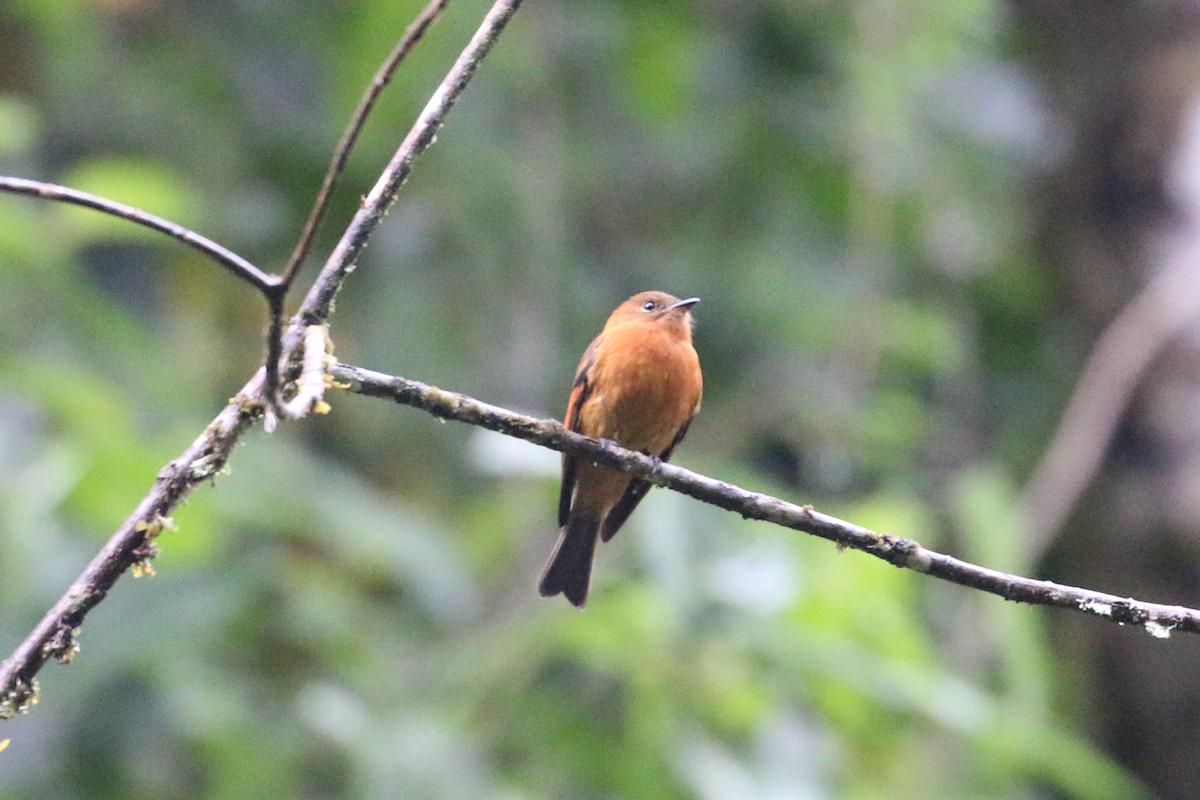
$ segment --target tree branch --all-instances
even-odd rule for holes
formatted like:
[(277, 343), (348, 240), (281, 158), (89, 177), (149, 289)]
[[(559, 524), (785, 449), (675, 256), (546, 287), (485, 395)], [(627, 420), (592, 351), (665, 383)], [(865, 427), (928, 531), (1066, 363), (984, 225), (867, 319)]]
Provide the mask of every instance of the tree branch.
[(376, 73), (365, 91), (336, 147), (311, 210), (282, 277), (279, 291), (267, 296), (270, 307), (270, 320), (267, 339), (266, 374), (265, 388), (268, 404), (265, 426), (269, 432), (274, 429), (277, 413), (290, 414), (279, 400), (280, 362), (286, 347), (284, 341), (283, 302), (304, 262), (327, 211), (334, 186), (344, 169), (367, 119), (381, 93), (391, 80), (400, 64), (448, 4), (450, 0), (431, 0), (409, 26)]
[[(287, 354), (297, 353), (306, 327), (325, 324), (332, 312), (334, 299), (375, 229), (382, 220), (411, 171), (414, 162), (432, 143), (446, 116), (471, 79), (478, 65), (488, 53), (520, 4), (521, 0), (496, 0), (474, 35), (429, 101), (348, 226), (288, 327), (278, 339), (280, 352)], [(267, 430), (274, 429), (276, 403), (271, 401), (266, 422)], [(269, 391), (272, 385), (270, 372), (267, 386)], [(430, 13), (431, 5), (423, 13)]]
[(253, 399), (261, 394), (262, 369), (184, 452), (161, 470), (151, 490), (70, 587), (8, 659), (0, 665), (0, 720), (23, 712), (37, 700), (36, 674), (51, 657), (69, 663), (78, 648), (75, 638), (86, 614), (101, 601), (123, 572), (134, 564), (149, 567), (149, 560), (156, 555), (155, 537), (164, 529), (172, 526), (169, 515), (201, 481), (211, 478), (223, 468), (234, 446), (261, 411), (261, 403)]
[[(404, 59), (451, 0), (431, 0), (409, 26), (375, 74), (338, 143), (310, 214), (282, 276), (267, 274), (229, 250), (192, 231), (141, 210), (80, 191), (43, 182), (0, 176), (0, 190), (57, 200), (91, 208), (161, 231), (194, 247), (258, 288), (268, 303), (269, 320), (266, 338), (266, 371), (265, 392), (268, 403), (267, 426), (273, 429), (279, 402), (281, 359), (297, 342), (284, 343), (284, 300), (310, 249), (317, 230), (327, 210), (329, 198), (374, 104)], [(469, 81), (477, 64), (483, 59), (520, 2), (498, 3), (419, 119), (392, 164), (403, 157), (404, 169), (389, 192), (381, 193), (378, 211), (371, 217), (376, 222), (381, 219), (410, 170), (412, 161), (430, 145), (446, 114)], [(345, 271), (352, 265), (360, 246), (340, 268)], [(363, 244), (373, 228), (373, 224), (364, 227)], [(380, 183), (394, 170), (390, 164)]]
[(328, 369), (333, 379), (355, 393), (385, 398), (426, 411), (439, 418), (457, 420), (622, 469), (658, 485), (736, 513), (828, 539), (841, 547), (864, 551), (891, 564), (1017, 602), (1077, 610), (1115, 622), (1143, 626), (1152, 635), (1163, 639), (1175, 630), (1200, 634), (1200, 610), (1146, 602), (1081, 588), (1017, 576), (979, 566), (927, 549), (914, 540), (878, 533), (800, 505), (725, 483), (623, 448), (608, 440), (595, 440), (567, 430), (559, 422), (526, 416), (462, 395), (403, 378), (336, 363)]
[(363, 95), (338, 143), (309, 216), (284, 274), (284, 283), (290, 285), (306, 258), (316, 233), (326, 213), (330, 196), (338, 178), (343, 171), (355, 144), (369, 114), (383, 90), (391, 80), (400, 64), (448, 4), (451, 0), (431, 0), (405, 30), (404, 34), (380, 67)]
[(429, 101), (416, 122), (355, 215), (293, 320), (294, 327), (325, 323), (329, 315), (334, 298), (368, 240), (394, 200), (400, 187), (410, 174), (413, 162), (433, 141), (447, 114), (470, 80), (477, 66), (487, 54), (509, 20), (520, 5), (521, 0), (496, 0), (483, 22)]
[[(265, 387), (268, 368), (263, 366), (184, 453), (164, 467), (152, 489), (73, 584), (9, 658), (0, 663), (0, 720), (22, 712), (37, 701), (36, 674), (51, 657), (68, 663), (77, 651), (76, 636), (84, 618), (128, 568), (143, 565), (147, 570), (155, 551), (153, 539), (172, 524), (168, 516), (198, 484), (223, 469), (233, 447), (253, 422), (264, 414), (264, 398), (274, 399)], [(279, 355), (274, 364), (287, 363), (308, 338), (307, 327), (325, 324), (332, 312), (332, 300), (419, 155), (429, 146), (444, 118), (519, 5), (521, 0), (498, 0), (437, 90), (359, 211), (286, 331), (278, 331)], [(0, 178), (0, 188), (94, 208), (163, 231), (210, 255), (261, 289), (271, 305), (273, 333), (281, 328), (283, 292), (287, 288), (278, 277), (267, 275), (207, 239), (145, 212), (63, 187), (12, 178)], [(316, 408), (321, 400), (309, 386), (301, 404)]]
[(281, 283), (281, 278), (263, 272), (252, 264), (226, 248), (201, 235), (179, 225), (136, 208), (71, 188), (39, 181), (5, 176), (0, 176), (0, 191), (4, 191), (82, 206), (121, 218), (166, 234), (188, 245), (212, 259), (238, 277), (250, 283), (264, 293)]

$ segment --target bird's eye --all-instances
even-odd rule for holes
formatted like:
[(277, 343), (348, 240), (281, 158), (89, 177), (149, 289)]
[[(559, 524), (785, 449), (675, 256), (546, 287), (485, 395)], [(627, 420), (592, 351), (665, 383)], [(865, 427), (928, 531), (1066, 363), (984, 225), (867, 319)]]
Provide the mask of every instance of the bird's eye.
[(642, 309), (645, 311), (652, 311), (656, 309), (657, 305), (656, 301), (649, 300), (642, 304)]

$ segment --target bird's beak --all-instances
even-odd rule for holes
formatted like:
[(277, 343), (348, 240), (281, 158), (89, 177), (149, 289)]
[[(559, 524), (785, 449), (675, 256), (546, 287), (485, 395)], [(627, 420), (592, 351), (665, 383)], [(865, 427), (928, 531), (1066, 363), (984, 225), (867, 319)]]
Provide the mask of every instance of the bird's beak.
[(678, 308), (689, 308), (700, 302), (700, 298), (696, 297), (680, 300), (668, 306), (666, 310), (672, 310)]

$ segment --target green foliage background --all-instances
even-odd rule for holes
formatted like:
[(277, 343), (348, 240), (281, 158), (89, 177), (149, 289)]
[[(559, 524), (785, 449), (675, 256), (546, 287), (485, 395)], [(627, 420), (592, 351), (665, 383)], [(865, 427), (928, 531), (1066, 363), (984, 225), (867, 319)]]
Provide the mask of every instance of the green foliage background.
[[(1054, 698), (1073, 673), (1048, 655), (1039, 612), (897, 571), (873, 559), (657, 491), (600, 557), (589, 609), (537, 599), (533, 583), (554, 539), (555, 456), (408, 409), (335, 392), (330, 416), (250, 435), (223, 475), (180, 510), (152, 578), (125, 578), (86, 622), (77, 663), (42, 672), (43, 700), (29, 716), (0, 725), (0, 798), (922, 798), (1139, 798), (1143, 790), (1073, 730)], [(340, 299), (332, 331), (339, 358), (545, 416), (560, 416), (578, 355), (619, 300), (646, 287), (702, 297), (696, 341), (707, 379), (705, 406), (675, 461), (708, 474), (781, 496), (1005, 570), (1032, 571), (1008, 510), (1054, 424), (1082, 346), (1054, 315), (1055, 280), (1031, 255), (1027, 186), (1059, 153), (1032, 77), (1006, 50), (1003, 6), (981, 0), (679, 2), (675, 0), (528, 0), (411, 179)], [(62, 183), (141, 207), (204, 233), (272, 271), (284, 263), (346, 116), (381, 59), (420, 5), (409, 0), (277, 0), (273, 3), (10, 0), (0, 10), (0, 172)], [(0, 651), (10, 652), (141, 497), (155, 477), (245, 381), (261, 356), (262, 303), (229, 275), (178, 245), (93, 212), (0, 195)], [(479, 0), (459, 0), (400, 71), (357, 150), (321, 246), (324, 253), (487, 8)]]

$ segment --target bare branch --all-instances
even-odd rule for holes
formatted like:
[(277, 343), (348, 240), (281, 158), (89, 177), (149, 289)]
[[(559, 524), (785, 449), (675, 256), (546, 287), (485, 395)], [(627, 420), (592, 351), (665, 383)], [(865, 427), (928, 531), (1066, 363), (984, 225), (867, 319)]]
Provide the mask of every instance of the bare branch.
[(71, 586), (9, 658), (0, 663), (0, 720), (23, 711), (37, 700), (36, 674), (51, 657), (68, 662), (77, 650), (75, 638), (86, 614), (101, 601), (123, 572), (134, 565), (148, 565), (156, 550), (153, 540), (163, 529), (171, 526), (169, 515), (197, 485), (222, 470), (235, 444), (260, 414), (262, 406), (255, 398), (260, 395), (263, 373), (262, 369), (184, 452), (161, 470), (151, 490)]
[(272, 308), (267, 363), (181, 456), (166, 465), (147, 496), (70, 588), (10, 657), (0, 664), (0, 720), (23, 711), (37, 699), (36, 674), (52, 656), (66, 662), (74, 656), (77, 631), (88, 611), (101, 601), (124, 570), (148, 563), (154, 554), (153, 538), (170, 523), (168, 515), (199, 483), (223, 468), (233, 447), (253, 421), (264, 414), (264, 398), (270, 396), (273, 414), (276, 397), (266, 390), (267, 376), (289, 361), (309, 330), (328, 321), (336, 293), (409, 172), (415, 158), (433, 142), (438, 127), (515, 11), (521, 0), (498, 0), (431, 99), (329, 259), (291, 325), (283, 331), (282, 306), (286, 286), (279, 277), (266, 275), (209, 240), (145, 212), (62, 187), (17, 179), (1, 179), (0, 189), (71, 202), (111, 213), (167, 233), (215, 257), (221, 263), (261, 288)]
[(861, 550), (892, 564), (1017, 602), (1078, 610), (1122, 624), (1138, 624), (1157, 637), (1164, 638), (1174, 630), (1200, 634), (1200, 610), (1151, 603), (1075, 587), (1013, 575), (982, 567), (927, 549), (915, 541), (872, 531), (800, 505), (763, 494), (749, 491), (620, 447), (608, 440), (596, 440), (568, 431), (556, 420), (540, 420), (418, 382), (337, 363), (328, 370), (334, 380), (361, 394), (389, 398), (442, 418), (465, 422), (620, 468), (658, 485), (753, 519), (762, 520), (828, 539), (840, 547)]
[(395, 198), (400, 187), (410, 174), (413, 162), (433, 141), (445, 117), (469, 82), (477, 66), (486, 55), (520, 4), (520, 0), (496, 0), (483, 22), (429, 101), (412, 128), (354, 217), (301, 306), (296, 319), (304, 326), (324, 323), (328, 317), (332, 303), (346, 276), (353, 268), (355, 261)]
[(343, 171), (368, 115), (382, 92), (403, 60), (448, 4), (451, 0), (432, 0), (409, 25), (389, 56), (379, 68), (352, 115), (351, 120), (338, 143), (310, 214), (284, 273), (284, 283), (290, 286), (307, 256), (316, 233), (327, 211), (330, 196), (338, 178)]
[[(240, 257), (208, 239), (173, 223), (135, 208), (62, 186), (24, 179), (0, 177), (0, 189), (79, 205), (106, 212), (168, 234), (203, 252), (231, 271), (255, 285), (268, 300), (269, 320), (267, 335), (266, 376), (265, 390), (268, 401), (268, 420), (274, 420), (279, 402), (279, 362), (283, 354), (284, 299), (310, 249), (317, 230), (326, 213), (332, 189), (345, 166), (370, 111), (403, 60), (448, 4), (450, 0), (431, 0), (406, 29), (404, 34), (372, 79), (337, 146), (317, 197), (288, 265), (282, 276), (268, 275)], [(486, 49), (471, 62), (478, 63)], [(462, 81), (458, 89), (459, 93), (467, 81)]]
[(338, 143), (309, 216), (283, 275), (279, 291), (267, 295), (270, 308), (270, 319), (267, 340), (266, 375), (265, 390), (267, 399), (266, 430), (273, 430), (279, 414), (289, 415), (288, 411), (280, 408), (280, 360), (284, 352), (283, 331), (284, 299), (310, 250), (317, 231), (327, 211), (332, 191), (347, 162), (369, 114), (382, 91), (390, 81), (399, 65), (448, 4), (450, 0), (432, 0), (406, 28), (402, 37), (377, 71), (352, 115), (351, 120)]
[(121, 218), (166, 234), (188, 245), (212, 259), (238, 277), (247, 281), (264, 293), (281, 283), (280, 278), (263, 272), (246, 260), (224, 247), (201, 235), (174, 223), (133, 207), (70, 188), (38, 181), (4, 176), (0, 176), (0, 190), (73, 204), (89, 208)]
[(252, 264), (226, 248), (201, 235), (167, 220), (133, 207), (63, 186), (26, 179), (0, 176), (0, 190), (78, 205), (107, 213), (166, 234), (189, 245), (257, 288), (267, 300), (269, 316), (267, 339), (266, 374), (270, 409), (275, 409), (278, 383), (278, 365), (282, 354), (283, 302), (289, 286), (278, 276), (264, 273)]

